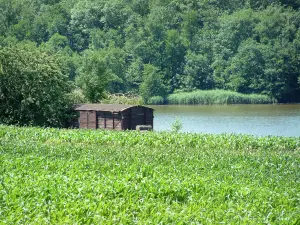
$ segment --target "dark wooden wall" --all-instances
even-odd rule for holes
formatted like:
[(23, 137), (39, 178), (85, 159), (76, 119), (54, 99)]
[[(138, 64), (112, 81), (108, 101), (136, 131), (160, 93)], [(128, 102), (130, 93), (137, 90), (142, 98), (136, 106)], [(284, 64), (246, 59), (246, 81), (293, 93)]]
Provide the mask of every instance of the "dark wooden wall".
[(79, 123), (79, 127), (82, 128), (86, 128), (95, 129), (97, 128), (96, 119), (96, 112), (94, 111), (81, 111), (80, 114)]
[(132, 107), (125, 110), (121, 112), (115, 112), (89, 111), (80, 111), (79, 126), (81, 128), (94, 129), (98, 129), (125, 130), (129, 129), (130, 130), (136, 130), (136, 125), (151, 125), (153, 128), (153, 109), (148, 108), (140, 106), (135, 106), (137, 107)]
[(97, 112), (97, 119), (98, 123), (97, 124), (97, 128), (104, 129), (109, 129), (122, 130), (122, 122), (121, 113), (119, 112), (114, 113), (110, 112)]
[(143, 107), (132, 107), (122, 112), (123, 120), (123, 129), (125, 129), (136, 130), (136, 126), (139, 125), (151, 125), (153, 128), (153, 110), (149, 108)]

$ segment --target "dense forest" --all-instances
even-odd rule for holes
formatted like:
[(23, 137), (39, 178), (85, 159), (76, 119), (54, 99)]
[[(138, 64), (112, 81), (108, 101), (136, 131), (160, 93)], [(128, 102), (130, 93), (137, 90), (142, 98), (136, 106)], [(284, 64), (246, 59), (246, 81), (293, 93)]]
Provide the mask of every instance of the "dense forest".
[[(142, 96), (145, 101), (154, 96), (165, 96), (172, 93), (220, 89), (234, 91), (246, 94), (264, 94), (276, 99), (280, 102), (300, 102), (300, 0), (96, 0), (0, 0), (0, 75), (11, 69), (14, 78), (25, 68), (30, 76), (30, 65), (44, 58), (40, 63), (46, 67), (49, 60), (51, 73), (60, 73), (69, 77), (64, 88), (80, 101), (98, 102), (108, 93), (133, 93)], [(8, 93), (8, 79), (1, 77), (0, 101), (4, 104), (4, 92)], [(23, 59), (27, 62), (20, 65), (18, 59)], [(36, 65), (37, 70), (48, 71), (37, 66)], [(14, 63), (8, 62), (9, 58), (13, 59)]]

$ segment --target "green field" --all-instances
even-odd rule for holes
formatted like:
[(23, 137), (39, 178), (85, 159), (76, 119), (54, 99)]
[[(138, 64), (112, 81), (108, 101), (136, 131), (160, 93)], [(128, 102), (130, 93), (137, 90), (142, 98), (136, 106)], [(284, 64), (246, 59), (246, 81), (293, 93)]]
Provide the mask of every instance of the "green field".
[(241, 135), (211, 135), (164, 133), (149, 132), (145, 133), (80, 130), (67, 130), (0, 126), (0, 224), (300, 224), (300, 138), (266, 137), (259, 138)]

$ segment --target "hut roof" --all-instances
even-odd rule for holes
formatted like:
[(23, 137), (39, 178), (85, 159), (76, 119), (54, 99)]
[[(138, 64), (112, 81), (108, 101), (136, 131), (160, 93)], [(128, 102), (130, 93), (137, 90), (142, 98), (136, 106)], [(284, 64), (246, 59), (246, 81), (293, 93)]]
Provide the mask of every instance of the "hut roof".
[[(133, 105), (115, 104), (83, 104), (76, 107), (75, 108), (76, 111), (98, 111), (115, 112), (123, 111), (125, 110), (132, 107), (138, 107), (138, 105)], [(144, 107), (146, 106), (141, 106)], [(148, 108), (150, 107), (145, 107)]]

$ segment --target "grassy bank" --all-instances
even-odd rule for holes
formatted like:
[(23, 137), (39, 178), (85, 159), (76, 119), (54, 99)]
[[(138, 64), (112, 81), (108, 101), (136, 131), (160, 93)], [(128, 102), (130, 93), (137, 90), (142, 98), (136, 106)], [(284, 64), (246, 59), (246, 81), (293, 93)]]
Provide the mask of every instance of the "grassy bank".
[(136, 105), (143, 105), (144, 103), (141, 97), (137, 96), (138, 95), (122, 94), (111, 94), (106, 97), (106, 98), (101, 101), (101, 103), (108, 104), (119, 104)]
[(300, 209), (299, 181), (300, 177), (299, 167), (300, 163), (300, 138), (266, 137), (258, 138), (240, 135), (203, 135), (193, 134), (121, 132), (81, 130), (68, 130), (29, 128), (23, 128), (0, 126), (0, 224), (150, 224), (294, 224), (299, 221)]
[(183, 104), (181, 105), (190, 104), (200, 104), (204, 105), (219, 104), (264, 104), (275, 103), (276, 101), (265, 95), (251, 94), (243, 94), (235, 92), (222, 90), (199, 90), (194, 92), (184, 93), (177, 93), (169, 95), (167, 99), (167, 104)]
[[(195, 104), (200, 105), (205, 105), (220, 104), (224, 105), (229, 104), (268, 104), (277, 103), (277, 101), (265, 95), (253, 94), (243, 94), (235, 92), (223, 90), (199, 90), (192, 92), (183, 92), (171, 94), (165, 98), (158, 96), (154, 96), (148, 99), (147, 102), (148, 105), (161, 105), (168, 104), (173, 105), (177, 104), (184, 105), (191, 105)], [(122, 104), (137, 105), (141, 105), (145, 104), (141, 96), (130, 94), (109, 94), (106, 98), (101, 101), (101, 103), (108, 104)]]

